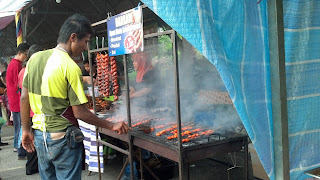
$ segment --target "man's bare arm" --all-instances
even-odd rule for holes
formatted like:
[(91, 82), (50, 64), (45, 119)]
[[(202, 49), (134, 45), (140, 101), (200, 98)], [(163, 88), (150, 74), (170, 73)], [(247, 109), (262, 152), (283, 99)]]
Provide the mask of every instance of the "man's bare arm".
[(120, 134), (125, 133), (127, 133), (129, 128), (128, 128), (126, 124), (122, 122), (118, 123), (112, 123), (107, 121), (100, 118), (99, 118), (91, 112), (82, 104), (83, 105), (80, 105), (72, 106), (72, 108), (74, 115), (77, 119), (80, 119), (88, 123), (99, 127), (106, 128), (111, 130), (116, 131)]
[(29, 100), (28, 89), (24, 88), (22, 88), (22, 92), (20, 102), (20, 111), (22, 126), (22, 145), (24, 149), (30, 153), (35, 151), (34, 142), (34, 138), (33, 134), (31, 130), (30, 113), (30, 105)]
[(29, 100), (28, 89), (24, 88), (22, 88), (22, 91), (20, 101), (20, 111), (21, 117), (22, 129), (26, 131), (30, 131), (31, 130), (30, 117), (30, 105)]

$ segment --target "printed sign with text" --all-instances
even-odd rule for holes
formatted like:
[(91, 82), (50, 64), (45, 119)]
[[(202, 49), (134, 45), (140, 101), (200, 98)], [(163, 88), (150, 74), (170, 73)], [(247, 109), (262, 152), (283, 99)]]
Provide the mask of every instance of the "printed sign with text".
[(140, 5), (139, 7), (129, 10), (115, 16), (111, 17), (109, 21), (107, 21), (108, 37), (109, 56), (114, 56), (139, 52), (143, 51), (144, 46), (143, 41), (143, 20), (142, 9)]

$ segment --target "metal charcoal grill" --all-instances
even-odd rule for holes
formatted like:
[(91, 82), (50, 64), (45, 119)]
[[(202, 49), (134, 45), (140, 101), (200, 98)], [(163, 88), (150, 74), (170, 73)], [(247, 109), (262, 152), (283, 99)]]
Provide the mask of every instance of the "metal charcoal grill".
[[(179, 152), (179, 144), (178, 137), (170, 140), (166, 139), (173, 134), (170, 132), (178, 129), (173, 127), (173, 129), (160, 136), (155, 135), (160, 131), (176, 125), (175, 119), (171, 114), (164, 111), (152, 111), (152, 114), (131, 114), (131, 122), (132, 130), (129, 135), (133, 137), (133, 145), (150, 151), (176, 162), (188, 164), (190, 162), (213, 157), (219, 154), (224, 154), (228, 152), (234, 152), (243, 150), (247, 153), (247, 137), (225, 129), (222, 127), (216, 128), (212, 130), (213, 132), (206, 135), (202, 135), (187, 142), (182, 143), (183, 150)], [(188, 127), (192, 127), (191, 131), (197, 129), (201, 129), (198, 133), (204, 132), (210, 130), (205, 127), (201, 126), (195, 122), (188, 122), (184, 123), (181, 123), (181, 132), (184, 132), (183, 128)], [(127, 142), (129, 143), (128, 136), (119, 135), (106, 129), (100, 129), (100, 132)], [(128, 118), (124, 115), (115, 115), (117, 116), (108, 117), (107, 120), (114, 122), (122, 121), (126, 122)], [(247, 171), (247, 156), (245, 152), (245, 166), (244, 171)], [(186, 165), (183, 169), (186, 172), (190, 171), (189, 170)], [(179, 160), (179, 156), (183, 156), (183, 159)], [(181, 139), (185, 139), (183, 135)]]
[[(167, 109), (150, 109), (143, 111), (137, 110), (133, 110), (130, 105), (129, 90), (129, 85), (127, 67), (127, 58), (125, 54), (123, 57), (125, 76), (126, 108), (126, 115), (119, 118), (112, 119), (111, 116), (109, 120), (114, 122), (119, 120), (127, 122), (129, 126), (133, 127), (133, 130), (128, 133), (128, 135), (120, 135), (107, 129), (99, 128), (99, 132), (129, 143), (129, 150), (124, 150), (97, 139), (98, 142), (109, 146), (129, 156), (129, 158), (132, 170), (133, 145), (147, 150), (179, 163), (179, 179), (189, 179), (189, 174), (188, 163), (194, 161), (213, 157), (217, 155), (244, 150), (244, 157), (245, 163), (244, 174), (247, 179), (247, 157), (248, 153), (247, 142), (247, 136), (235, 135), (230, 136), (226, 131), (220, 130), (191, 140), (187, 142), (182, 143), (183, 135), (181, 138), (182, 129), (180, 105), (179, 71), (178, 70), (176, 34), (175, 30), (170, 30), (162, 32), (145, 35), (145, 38), (155, 37), (163, 35), (169, 35), (171, 39), (173, 51), (174, 69), (174, 82), (175, 96), (175, 106), (174, 111)], [(177, 126), (177, 138), (169, 140), (167, 138), (169, 134), (164, 136), (157, 136), (155, 131), (147, 131), (139, 129), (141, 127), (155, 126), (154, 121), (158, 121), (169, 122), (169, 120), (173, 121)], [(149, 116), (142, 118), (130, 112), (139, 112), (139, 115), (146, 111)], [(225, 100), (220, 97), (219, 103), (225, 104)], [(131, 177), (133, 177), (133, 173), (131, 170)], [(171, 101), (167, 103), (174, 104)]]
[[(169, 140), (166, 138), (171, 135), (171, 131), (161, 136), (156, 136), (157, 132), (177, 124), (173, 120), (174, 118), (163, 113), (157, 113), (150, 115), (136, 114), (132, 116), (132, 130), (129, 135), (133, 137), (132, 144), (136, 146), (147, 150), (153, 152), (178, 163), (186, 164), (183, 168), (184, 174), (189, 176), (189, 172), (188, 163), (202, 159), (211, 158), (220, 154), (224, 154), (230, 152), (235, 152), (244, 150), (244, 158), (245, 164), (244, 172), (247, 173), (248, 160), (247, 154), (248, 150), (247, 145), (247, 137), (222, 128), (218, 128), (208, 135), (202, 135), (194, 139), (190, 139), (190, 141), (182, 143), (183, 150), (179, 151), (179, 143), (177, 138)], [(100, 129), (100, 132), (123, 141), (129, 142), (128, 136), (124, 135), (119, 135), (107, 129)], [(183, 128), (191, 125), (193, 130), (201, 128), (203, 133), (206, 129), (198, 125), (194, 125), (194, 122), (190, 122), (180, 127)], [(115, 118), (109, 117), (109, 119), (126, 121), (125, 115), (119, 115)], [(179, 159), (180, 155), (184, 159)], [(154, 127), (153, 131), (150, 130)]]

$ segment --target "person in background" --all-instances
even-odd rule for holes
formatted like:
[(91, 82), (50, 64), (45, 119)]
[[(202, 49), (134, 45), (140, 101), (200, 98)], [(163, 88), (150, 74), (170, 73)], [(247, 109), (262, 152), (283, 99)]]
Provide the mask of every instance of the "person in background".
[[(89, 62), (90, 61), (86, 60), (82, 63), (84, 63), (84, 66), (82, 70), (82, 76), (84, 85), (88, 87), (89, 86), (91, 85), (90, 70)], [(97, 76), (97, 72), (96, 65), (94, 64), (92, 64), (93, 76), (94, 85), (96, 86), (97, 84), (96, 78)]]
[[(13, 122), (10, 118), (11, 116), (11, 112), (9, 108), (9, 105), (7, 93), (6, 93), (2, 95), (1, 96), (1, 105), (3, 109), (4, 107), (4, 109), (7, 114), (7, 122), (7, 126), (13, 126)], [(1, 80), (6, 87), (6, 71), (3, 71), (1, 74)], [(6, 114), (2, 114), (2, 117), (6, 116), (4, 115)]]
[(149, 107), (154, 104), (155, 100), (155, 99), (159, 97), (159, 94), (156, 94), (156, 85), (160, 83), (159, 82), (158, 77), (159, 77), (159, 73), (158, 69), (153, 67), (152, 65), (151, 58), (150, 54), (145, 52), (140, 52), (132, 55), (134, 69), (137, 71), (136, 81), (134, 85), (130, 88), (130, 93), (129, 95), (133, 100), (133, 104), (135, 102), (134, 99), (135, 99), (139, 98), (138, 105), (141, 106), (145, 107)]
[(14, 127), (15, 131), (14, 136), (14, 151), (18, 151), (18, 160), (22, 160), (26, 159), (26, 151), (22, 148), (24, 147), (20, 147), (18, 143), (20, 130), (21, 126), (20, 109), (20, 93), (18, 90), (18, 75), (20, 71), (22, 68), (22, 64), (26, 59), (27, 61), (27, 55), (29, 47), (29, 45), (25, 43), (20, 43), (17, 49), (17, 53), (13, 59), (11, 61), (8, 66), (7, 71), (6, 81), (7, 85), (7, 92), (9, 103), (9, 107), (12, 112), (13, 116)]
[[(28, 152), (27, 151), (27, 156), (26, 171), (26, 175), (30, 175), (34, 174), (38, 172), (38, 158), (36, 152), (37, 151), (35, 151), (30, 153)], [(36, 52), (44, 50), (44, 48), (42, 48), (42, 46), (35, 44), (34, 44), (30, 46), (28, 53), (28, 60)], [(23, 67), (18, 76), (18, 82), (20, 91), (22, 88), (23, 79), (26, 67)], [(30, 121), (32, 125), (32, 118), (34, 114), (31, 109), (30, 112)]]
[[(90, 69), (89, 62), (87, 59), (83, 61), (83, 65), (82, 74), (84, 76), (90, 76)], [(93, 75), (95, 79), (96, 76), (96, 66), (94, 65), (94, 61), (92, 65), (93, 71)]]
[[(87, 45), (93, 32), (90, 21), (86, 17), (76, 14), (67, 19), (62, 26), (60, 30), (56, 48), (36, 53), (30, 59), (26, 67), (21, 97), (21, 117), (23, 129), (22, 136), (22, 145), (29, 152), (33, 152), (36, 147), (39, 162), (39, 170), (41, 179), (62, 179), (66, 180), (81, 179), (82, 161), (82, 143), (76, 143), (66, 134), (66, 130), (71, 128), (77, 131), (78, 124), (77, 119), (80, 119), (88, 123), (120, 133), (127, 133), (129, 129), (124, 122), (112, 123), (99, 118), (88, 110), (85, 105), (88, 101), (83, 90), (80, 67), (70, 58), (80, 56), (83, 51), (87, 49)], [(30, 106), (34, 113), (32, 129), (29, 119), (30, 111)], [(68, 146), (67, 139), (74, 142)]]
[[(0, 94), (1, 96), (5, 94), (6, 94), (6, 87), (4, 83), (3, 83), (1, 79), (0, 80)], [(8, 143), (2, 142), (1, 135), (1, 124), (0, 126), (0, 146), (4, 146), (8, 145)], [(0, 110), (0, 116), (3, 117), (2, 114), (1, 108)]]
[(8, 65), (5, 59), (2, 59), (2, 62), (0, 62), (0, 71), (1, 73), (5, 71), (6, 71)]

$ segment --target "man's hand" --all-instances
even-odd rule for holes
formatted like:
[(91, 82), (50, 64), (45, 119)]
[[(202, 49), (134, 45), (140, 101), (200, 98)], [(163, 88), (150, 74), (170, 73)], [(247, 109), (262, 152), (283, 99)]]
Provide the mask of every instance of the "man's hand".
[(34, 152), (35, 151), (34, 144), (34, 136), (32, 132), (28, 131), (23, 131), (22, 136), (22, 145), (25, 150), (30, 153)]
[(112, 127), (112, 131), (117, 131), (118, 134), (125, 134), (129, 131), (127, 130), (131, 130), (131, 128), (130, 128), (123, 122), (117, 122), (119, 123), (114, 123)]

